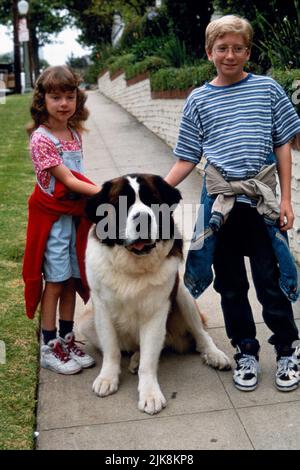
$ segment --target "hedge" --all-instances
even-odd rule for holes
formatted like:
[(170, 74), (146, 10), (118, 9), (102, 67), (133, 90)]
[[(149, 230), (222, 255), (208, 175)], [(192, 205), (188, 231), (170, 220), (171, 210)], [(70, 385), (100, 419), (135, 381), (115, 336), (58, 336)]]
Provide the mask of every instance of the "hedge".
[(161, 69), (150, 76), (151, 90), (154, 91), (160, 91), (176, 89), (181, 90), (187, 89), (191, 87), (196, 87), (202, 85), (204, 82), (212, 80), (215, 75), (215, 68), (209, 61), (207, 63), (197, 67), (195, 66), (188, 66), (180, 68), (173, 68), (173, 67)]
[(142, 61), (133, 64), (129, 64), (125, 66), (125, 76), (126, 80), (133, 78), (138, 75), (144, 73), (148, 71), (151, 72), (157, 71), (157, 70), (167, 66), (168, 65), (167, 61), (159, 57), (153, 56), (148, 56), (147, 58)]
[(127, 65), (134, 63), (135, 59), (135, 58), (134, 54), (127, 54), (114, 58), (113, 62), (109, 63), (108, 62), (108, 67), (110, 75), (111, 76), (115, 73), (120, 70), (124, 70), (125, 69)]

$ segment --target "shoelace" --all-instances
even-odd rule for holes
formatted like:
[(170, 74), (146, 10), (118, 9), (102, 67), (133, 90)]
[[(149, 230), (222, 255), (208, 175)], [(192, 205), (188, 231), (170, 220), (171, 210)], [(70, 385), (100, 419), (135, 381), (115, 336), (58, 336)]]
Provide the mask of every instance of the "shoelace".
[(254, 356), (253, 355), (249, 355), (243, 354), (243, 355), (239, 360), (238, 358), (239, 371), (243, 371), (247, 370), (255, 374), (257, 371), (258, 367), (257, 362)]
[(64, 350), (61, 344), (57, 341), (56, 345), (54, 346), (53, 351), (54, 355), (60, 360), (64, 362), (68, 362), (70, 358), (69, 359), (69, 354)]
[(300, 360), (300, 346), (298, 346), (300, 345), (296, 346), (296, 348), (294, 352), (294, 354), (293, 354), (296, 359), (296, 360)]
[(66, 344), (68, 351), (72, 351), (75, 354), (82, 357), (86, 354), (79, 348), (76, 343), (84, 344), (83, 342), (79, 341), (75, 341), (73, 337), (70, 341), (71, 342), (66, 343)]
[(294, 368), (295, 366), (295, 364), (291, 358), (292, 357), (287, 356), (286, 357), (282, 357), (278, 360), (277, 371), (276, 375), (280, 376), (282, 375), (286, 375), (288, 376), (290, 372), (296, 373), (294, 372), (296, 372)]

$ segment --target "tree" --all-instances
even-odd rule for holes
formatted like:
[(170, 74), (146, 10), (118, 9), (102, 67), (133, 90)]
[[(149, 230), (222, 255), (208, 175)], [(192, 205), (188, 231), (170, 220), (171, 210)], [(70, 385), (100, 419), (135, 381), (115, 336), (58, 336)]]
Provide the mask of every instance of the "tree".
[(80, 70), (88, 67), (88, 61), (86, 57), (85, 56), (79, 57), (75, 57), (73, 53), (71, 53), (66, 62), (66, 65), (70, 66), (71, 68)]
[(9, 64), (13, 62), (13, 54), (9, 52), (10, 53), (0, 54), (0, 63), (5, 64)]
[(70, 19), (68, 16), (66, 11), (64, 12), (62, 8), (62, 2), (55, 0), (30, 0), (29, 21), (30, 39), (32, 50), (32, 57), (34, 65), (35, 75), (38, 76), (40, 72), (39, 55), (38, 56), (39, 48), (53, 41), (52, 35), (60, 32), (70, 23)]
[[(70, 23), (70, 19), (66, 13), (68, 12), (63, 12), (62, 2), (58, 0), (30, 0), (30, 6), (27, 18), (30, 35), (31, 56), (33, 64), (32, 67), (34, 69), (36, 77), (38, 75), (40, 70), (38, 53), (40, 47), (48, 43), (52, 40), (51, 35), (62, 31), (65, 26)], [(12, 9), (12, 0), (2, 0), (0, 4), (0, 23), (7, 25), (11, 25), (13, 20)]]
[[(250, 21), (254, 29), (254, 46), (252, 52), (252, 60), (261, 62), (266, 69), (270, 66), (272, 61), (266, 55), (261, 53), (261, 43), (265, 43), (266, 39), (270, 40), (274, 35), (274, 29), (279, 31), (285, 18), (291, 24), (294, 29), (293, 36), (297, 36), (299, 42), (300, 16), (300, 0), (215, 0), (215, 7), (225, 14), (237, 14), (246, 18)], [(289, 43), (289, 38), (282, 37), (282, 46), (285, 47), (284, 41), (287, 40)], [(297, 48), (294, 52), (295, 55), (300, 54)], [(262, 23), (262, 18), (265, 20)]]
[(90, 46), (97, 46), (107, 44), (111, 42), (111, 36), (113, 21), (113, 16), (115, 12), (119, 12), (126, 21), (134, 16), (143, 16), (149, 7), (153, 5), (154, 0), (63, 0), (64, 8), (67, 8), (77, 27), (81, 32), (79, 39), (80, 43)]
[(114, 3), (107, 0), (100, 1), (96, 0), (65, 0), (61, 3), (67, 9), (74, 25), (80, 30), (79, 41), (83, 44), (89, 46), (94, 46), (95, 44), (108, 43), (111, 39), (111, 32), (113, 20), (113, 10), (109, 4)]
[(182, 0), (165, 0), (164, 4), (167, 10), (168, 16), (172, 19), (174, 32), (177, 37), (186, 44), (187, 50), (189, 54), (201, 57), (205, 54), (205, 29), (210, 20), (211, 15), (213, 11), (213, 0), (203, 0), (200, 2), (196, 2), (193, 0), (180, 1)]

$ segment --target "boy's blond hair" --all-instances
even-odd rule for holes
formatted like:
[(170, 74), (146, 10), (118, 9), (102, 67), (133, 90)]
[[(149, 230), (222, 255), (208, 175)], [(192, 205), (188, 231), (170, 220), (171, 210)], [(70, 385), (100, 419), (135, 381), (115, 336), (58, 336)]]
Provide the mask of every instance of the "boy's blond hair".
[(221, 37), (227, 33), (232, 33), (241, 34), (244, 38), (246, 42), (247, 47), (250, 49), (252, 45), (253, 33), (253, 29), (249, 21), (241, 17), (234, 15), (227, 15), (210, 22), (206, 28), (205, 37), (206, 42), (205, 46), (208, 51), (211, 52), (214, 44), (217, 39)]

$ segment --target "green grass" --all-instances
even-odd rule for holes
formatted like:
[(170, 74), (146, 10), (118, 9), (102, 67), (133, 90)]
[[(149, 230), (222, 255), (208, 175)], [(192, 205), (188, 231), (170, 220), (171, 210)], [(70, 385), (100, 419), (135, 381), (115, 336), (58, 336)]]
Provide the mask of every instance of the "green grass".
[(6, 364), (0, 364), (0, 449), (32, 449), (34, 445), (33, 435), (35, 423), (38, 345), (36, 333), (38, 319), (31, 321), (25, 315), (23, 296), (23, 283), (21, 274), (27, 219), (27, 200), (34, 186), (34, 176), (28, 150), (28, 139), (24, 128), (29, 119), (29, 106), (31, 95), (21, 96), (9, 96), (4, 104), (0, 104), (0, 256), (0, 340), (4, 341), (6, 346)]

